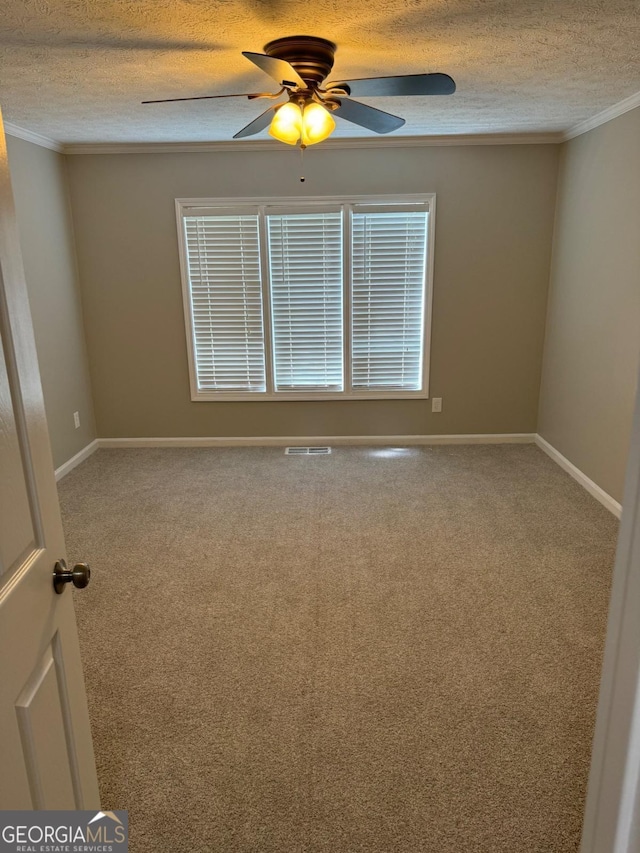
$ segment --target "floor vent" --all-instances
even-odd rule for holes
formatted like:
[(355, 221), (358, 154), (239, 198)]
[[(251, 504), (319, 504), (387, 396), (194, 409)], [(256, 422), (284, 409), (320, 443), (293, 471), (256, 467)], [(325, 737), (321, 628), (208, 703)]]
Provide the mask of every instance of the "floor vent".
[(327, 446), (293, 446), (285, 448), (285, 455), (326, 455), (331, 453), (331, 447)]

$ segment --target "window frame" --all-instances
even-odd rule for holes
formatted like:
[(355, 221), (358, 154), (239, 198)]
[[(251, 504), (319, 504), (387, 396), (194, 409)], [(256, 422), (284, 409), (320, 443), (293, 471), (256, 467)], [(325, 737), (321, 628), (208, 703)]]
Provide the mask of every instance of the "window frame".
[[(191, 401), (196, 402), (210, 402), (358, 400), (429, 399), (429, 394), (436, 209), (436, 193), (414, 194), (293, 197), (200, 198), (177, 198), (175, 202), (178, 243)], [(417, 391), (368, 389), (355, 391), (351, 386), (351, 320), (352, 316), (351, 229), (344, 226), (346, 219), (352, 216), (354, 206), (406, 207), (413, 204), (427, 206), (429, 214), (427, 222), (427, 250), (423, 307), (424, 317), (422, 359), (422, 389)], [(272, 345), (273, 326), (267, 232), (265, 212), (315, 212), (318, 208), (340, 207), (343, 219), (342, 238), (343, 287), (342, 292), (344, 390), (328, 392), (318, 391), (275, 391), (274, 386), (274, 371)], [(195, 352), (195, 335), (192, 317), (184, 222), (184, 217), (198, 213), (204, 214), (212, 212), (230, 214), (259, 213), (258, 226), (266, 382), (266, 391), (198, 391)]]

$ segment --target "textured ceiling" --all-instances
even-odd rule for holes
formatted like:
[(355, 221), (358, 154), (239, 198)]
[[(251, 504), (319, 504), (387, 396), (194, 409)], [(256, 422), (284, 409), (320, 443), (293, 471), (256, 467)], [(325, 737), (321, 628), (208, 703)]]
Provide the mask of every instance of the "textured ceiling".
[[(225, 141), (262, 110), (261, 104), (240, 99), (143, 106), (142, 99), (266, 90), (270, 80), (241, 56), (241, 50), (259, 51), (272, 38), (301, 33), (330, 38), (338, 44), (333, 79), (378, 75), (442, 71), (454, 76), (459, 89), (452, 97), (379, 98), (362, 100), (407, 118), (406, 126), (394, 135), (562, 131), (640, 90), (640, 0), (351, 0), (349, 4), (331, 0), (302, 3), (295, 0), (3, 0), (0, 22), (0, 101), (7, 121), (62, 142)], [(374, 136), (369, 132), (340, 120), (336, 136)]]

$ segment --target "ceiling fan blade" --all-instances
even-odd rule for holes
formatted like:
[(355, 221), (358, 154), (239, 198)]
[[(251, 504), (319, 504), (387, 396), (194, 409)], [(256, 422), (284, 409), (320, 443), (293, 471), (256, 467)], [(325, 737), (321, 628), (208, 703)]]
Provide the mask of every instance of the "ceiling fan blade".
[(404, 119), (346, 97), (340, 99), (341, 105), (334, 110), (334, 114), (346, 120), (381, 134), (387, 133), (402, 127), (405, 123)]
[(252, 98), (259, 97), (261, 93), (238, 93), (234, 94), (228, 94), (208, 96), (199, 96), (175, 98), (148, 100), (141, 102), (143, 104), (166, 103), (171, 102), (188, 101), (208, 99), (243, 97)]
[(345, 87), (349, 94), (356, 97), (379, 96), (443, 95), (455, 93), (456, 85), (454, 81), (449, 75), (440, 73), (432, 73), (430, 74), (418, 74), (367, 78), (330, 83), (328, 89)]
[(295, 70), (293, 66), (287, 61), (263, 54), (248, 52), (244, 51), (242, 54), (275, 80), (282, 86), (288, 84), (298, 86), (302, 88), (307, 88), (307, 85)]
[(233, 138), (238, 139), (254, 135), (265, 129), (271, 123), (272, 117), (271, 113), (276, 109), (276, 105), (268, 107), (264, 112), (234, 135)]

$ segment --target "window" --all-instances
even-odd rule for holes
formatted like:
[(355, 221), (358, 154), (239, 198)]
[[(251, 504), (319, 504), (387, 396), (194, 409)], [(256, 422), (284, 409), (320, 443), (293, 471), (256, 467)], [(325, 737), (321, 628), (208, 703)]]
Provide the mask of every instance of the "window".
[(252, 399), (304, 399), (426, 397), (434, 202), (433, 195), (395, 199), (329, 199), (228, 202), (221, 200), (177, 200), (184, 302), (193, 400)]

